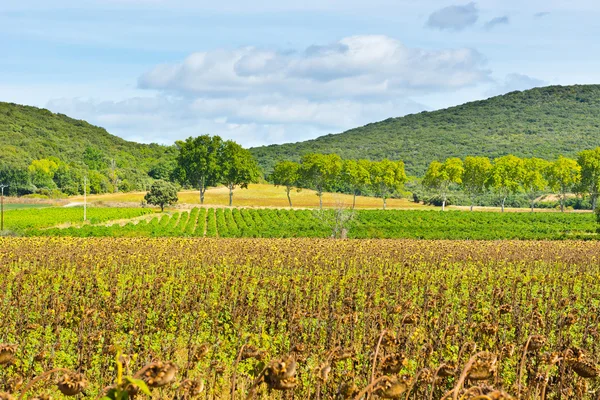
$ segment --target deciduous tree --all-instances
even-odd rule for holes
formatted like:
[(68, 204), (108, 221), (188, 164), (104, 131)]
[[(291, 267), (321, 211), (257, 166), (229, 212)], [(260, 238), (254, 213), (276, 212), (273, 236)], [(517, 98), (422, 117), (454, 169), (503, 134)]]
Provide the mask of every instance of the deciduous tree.
[(342, 181), (352, 190), (353, 200), (352, 209), (355, 208), (357, 192), (362, 191), (371, 184), (371, 176), (370, 172), (371, 166), (371, 161), (362, 159), (364, 160), (346, 160), (343, 162), (342, 173)]
[(506, 198), (511, 194), (517, 193), (522, 190), (521, 184), (524, 168), (523, 160), (513, 155), (507, 155), (494, 160), (488, 181), (488, 186), (494, 189), (502, 198), (501, 207), (503, 213), (504, 211)]
[(534, 210), (535, 200), (548, 186), (548, 182), (546, 178), (546, 171), (549, 165), (548, 161), (538, 158), (528, 158), (523, 160), (523, 173), (521, 179), (521, 184), (530, 202), (532, 213)]
[(564, 212), (564, 205), (566, 194), (574, 188), (581, 180), (581, 167), (576, 160), (570, 159), (562, 156), (549, 165), (546, 173), (549, 184), (552, 190), (559, 195), (561, 212)]
[(256, 161), (251, 153), (240, 145), (233, 141), (229, 140), (224, 143), (219, 160), (222, 169), (221, 176), (221, 183), (225, 185), (229, 190), (229, 206), (232, 206), (233, 191), (236, 187), (247, 188), (248, 184), (257, 182), (260, 175), (260, 169)]
[(491, 161), (486, 157), (475, 157), (469, 156), (465, 158), (463, 165), (464, 170), (462, 178), (462, 184), (463, 188), (471, 200), (470, 209), (472, 212), (476, 197), (482, 195), (486, 190), (486, 182), (492, 166)]
[(320, 209), (322, 209), (323, 204), (322, 200), (323, 192), (339, 181), (341, 175), (342, 165), (342, 160), (338, 154), (307, 154), (302, 157), (300, 173), (302, 182), (316, 191), (319, 198)]
[(274, 166), (274, 170), (271, 175), (271, 179), (276, 186), (283, 186), (286, 188), (286, 192), (290, 208), (292, 206), (292, 202), (290, 194), (291, 190), (295, 187), (297, 187), (300, 176), (300, 164), (292, 161), (280, 161)]
[(184, 141), (177, 141), (176, 145), (179, 149), (179, 154), (177, 157), (177, 162), (178, 166), (175, 174), (180, 183), (199, 187), (200, 203), (203, 204), (207, 187), (217, 185), (220, 181), (222, 176), (221, 153), (223, 150), (223, 140), (218, 136), (203, 135), (195, 138), (190, 137)]
[(582, 151), (578, 155), (577, 161), (581, 168), (581, 186), (584, 192), (589, 193), (591, 200), (593, 209), (597, 209), (597, 202), (600, 190), (600, 147), (594, 149)]
[(437, 190), (442, 198), (442, 211), (444, 211), (447, 199), (448, 190), (451, 184), (461, 184), (464, 170), (463, 163), (459, 158), (449, 158), (443, 163), (434, 160), (430, 165), (423, 179), (423, 185), (431, 189)]
[(370, 165), (370, 178), (371, 186), (377, 195), (383, 199), (383, 209), (386, 210), (386, 201), (390, 194), (395, 190), (400, 190), (402, 186), (407, 180), (404, 163), (401, 161), (392, 161), (385, 159), (378, 162), (372, 162)]

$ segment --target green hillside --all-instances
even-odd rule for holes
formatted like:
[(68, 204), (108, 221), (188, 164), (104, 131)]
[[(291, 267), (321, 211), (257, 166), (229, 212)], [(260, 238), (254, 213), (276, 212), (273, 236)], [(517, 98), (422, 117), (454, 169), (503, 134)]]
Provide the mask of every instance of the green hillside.
[[(108, 179), (111, 163), (114, 159), (121, 184), (126, 181), (133, 187), (143, 186), (144, 180), (148, 178), (148, 172), (160, 165), (167, 164), (174, 159), (176, 152), (175, 148), (152, 144), (148, 145), (130, 142), (108, 133), (105, 129), (94, 126), (84, 121), (70, 118), (62, 114), (55, 114), (45, 109), (0, 102), (0, 169), (25, 170), (33, 160), (55, 158), (68, 165), (71, 171), (95, 170)], [(86, 152), (95, 158), (93, 164), (85, 157)]]
[(512, 93), (433, 112), (424, 112), (399, 118), (392, 118), (337, 134), (328, 135), (304, 142), (260, 147), (251, 150), (265, 170), (269, 171), (276, 160), (285, 159), (298, 160), (302, 154), (312, 152), (337, 153), (344, 158), (401, 159), (405, 161), (407, 172), (419, 175), (423, 174), (429, 162), (455, 156), (480, 155), (494, 158), (511, 153), (521, 157), (533, 156), (550, 159), (559, 155), (572, 156), (581, 150), (600, 146), (600, 85), (554, 86)]
[(0, 102), (0, 162), (15, 166), (27, 166), (32, 160), (50, 157), (56, 157), (66, 162), (83, 162), (83, 155), (86, 148), (91, 147), (101, 151), (108, 158), (112, 158), (129, 166), (143, 166), (175, 151), (171, 148), (154, 144), (148, 145), (130, 142), (108, 133), (105, 129), (94, 126), (84, 121), (70, 118), (62, 114), (55, 114), (45, 109)]

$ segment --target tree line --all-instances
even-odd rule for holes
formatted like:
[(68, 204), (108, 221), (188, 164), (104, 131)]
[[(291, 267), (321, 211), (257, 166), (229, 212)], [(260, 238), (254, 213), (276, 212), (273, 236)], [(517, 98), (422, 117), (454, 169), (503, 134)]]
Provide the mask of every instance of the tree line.
[(520, 158), (513, 155), (508, 155), (491, 160), (485, 157), (448, 158), (444, 162), (434, 161), (430, 163), (422, 182), (424, 187), (437, 191), (442, 200), (442, 207), (444, 209), (449, 190), (453, 186), (467, 194), (471, 200), (471, 211), (476, 198), (491, 190), (502, 198), (501, 207), (503, 212), (507, 197), (512, 194), (524, 193), (529, 200), (532, 212), (537, 198), (544, 194), (552, 193), (558, 195), (561, 211), (564, 211), (567, 194), (572, 193), (590, 197), (592, 209), (597, 209), (600, 183), (600, 148), (581, 151), (576, 160), (561, 156), (552, 162), (538, 158)]

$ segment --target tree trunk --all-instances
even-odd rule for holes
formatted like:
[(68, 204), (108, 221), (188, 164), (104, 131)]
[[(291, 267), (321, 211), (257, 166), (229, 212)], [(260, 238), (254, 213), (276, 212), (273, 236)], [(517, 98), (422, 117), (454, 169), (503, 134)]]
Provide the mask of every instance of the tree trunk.
[(470, 206), (470, 211), (473, 212), (473, 208), (474, 206), (472, 202)]
[(531, 202), (531, 211), (533, 214), (534, 210), (535, 199), (532, 199)]
[(231, 208), (232, 204), (233, 190), (233, 185), (229, 185), (230, 192), (229, 193), (229, 205)]
[(597, 204), (598, 194), (594, 194), (590, 197), (592, 197), (592, 208), (594, 211), (597, 207)]
[(161, 209), (161, 212), (164, 212), (164, 204), (162, 204), (160, 205)]
[(386, 198), (384, 195), (383, 200), (383, 210), (386, 210)]
[(470, 210), (472, 213), (474, 206), (474, 197), (472, 194), (471, 199)]
[(202, 206), (204, 201), (205, 187), (202, 180), (199, 180), (198, 184), (199, 186), (200, 203)]
[(443, 195), (442, 210), (443, 211), (445, 211), (445, 208), (447, 197), (445, 193)]
[(356, 199), (356, 189), (353, 194), (353, 202), (352, 207), (353, 211), (355, 209)]
[(323, 206), (322, 196), (322, 194), (323, 196), (322, 191), (320, 191), (318, 192), (319, 200), (319, 206), (322, 211)]
[(291, 187), (288, 186), (287, 189), (287, 196), (290, 208), (292, 208), (292, 201), (290, 195)]
[(501, 211), (504, 212), (505, 210), (505, 203), (506, 197), (503, 197), (501, 205)]
[(565, 194), (563, 193), (560, 197), (560, 206), (561, 212), (564, 212), (564, 204)]

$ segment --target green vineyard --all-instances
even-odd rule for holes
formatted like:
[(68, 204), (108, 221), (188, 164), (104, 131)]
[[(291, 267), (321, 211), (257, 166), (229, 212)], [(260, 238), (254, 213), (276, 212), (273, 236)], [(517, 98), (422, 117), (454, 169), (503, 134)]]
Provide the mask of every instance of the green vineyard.
[[(332, 226), (313, 210), (259, 209), (239, 208), (195, 208), (189, 211), (159, 214), (146, 209), (118, 209), (98, 208), (90, 210), (97, 223), (76, 226), (47, 228), (54, 219), (48, 217), (46, 223), (36, 226), (25, 223), (19, 225), (31, 228), (22, 231), (23, 235), (32, 236), (107, 237), (172, 237), (275, 238), (304, 237), (324, 238), (332, 235)], [(354, 218), (347, 224), (348, 238), (370, 238), (457, 239), (495, 240), (500, 239), (589, 239), (596, 237), (594, 216), (590, 213), (505, 213), (483, 212), (468, 213), (456, 211), (447, 212), (404, 210), (362, 210), (354, 212)], [(34, 210), (40, 215), (51, 210)], [(102, 212), (107, 213), (103, 217), (97, 216)], [(118, 219), (118, 222), (105, 222)], [(330, 210), (324, 213), (334, 213)]]

